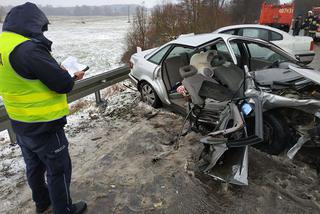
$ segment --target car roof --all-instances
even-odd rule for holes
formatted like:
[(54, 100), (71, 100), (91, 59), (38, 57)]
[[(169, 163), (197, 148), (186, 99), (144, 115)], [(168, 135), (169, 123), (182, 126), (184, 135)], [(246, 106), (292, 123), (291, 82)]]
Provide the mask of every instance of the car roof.
[(233, 25), (220, 28), (213, 32), (214, 33), (220, 32), (226, 30), (237, 28), (260, 28), (270, 30), (277, 32), (281, 34), (287, 34), (287, 33), (283, 31), (276, 28), (271, 27), (266, 25), (254, 24), (243, 24), (241, 25)]
[(237, 36), (225, 34), (209, 33), (207, 34), (202, 34), (187, 36), (182, 36), (168, 43), (169, 44), (177, 44), (194, 47), (197, 47), (204, 44), (217, 39), (220, 38), (226, 40), (232, 37), (232, 38), (237, 37)]

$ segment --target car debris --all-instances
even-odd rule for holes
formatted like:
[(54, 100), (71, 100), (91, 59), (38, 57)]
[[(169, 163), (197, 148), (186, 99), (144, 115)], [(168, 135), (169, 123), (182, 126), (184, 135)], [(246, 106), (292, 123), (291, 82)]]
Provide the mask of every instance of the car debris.
[(153, 111), (149, 112), (148, 112), (144, 114), (144, 117), (148, 118), (146, 119), (149, 120), (155, 117), (159, 114), (159, 111), (151, 112)]

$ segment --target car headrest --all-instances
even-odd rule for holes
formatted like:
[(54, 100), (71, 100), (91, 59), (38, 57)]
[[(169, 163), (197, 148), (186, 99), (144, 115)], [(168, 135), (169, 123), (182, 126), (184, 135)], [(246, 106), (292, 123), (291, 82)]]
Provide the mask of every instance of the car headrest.
[(215, 50), (211, 50), (207, 51), (207, 62), (209, 62), (210, 63), (217, 54), (217, 51)]
[(214, 56), (217, 55), (217, 51), (215, 50), (209, 50), (209, 51), (197, 53), (192, 56), (190, 60), (190, 64), (193, 65), (201, 64), (206, 63), (210, 63)]
[(225, 64), (226, 60), (224, 56), (222, 55), (214, 55), (211, 60), (210, 63), (212, 67), (217, 67), (222, 65)]
[(197, 69), (194, 66), (190, 65), (186, 65), (188, 66), (184, 66), (179, 69), (180, 74), (183, 79), (189, 77), (190, 77), (198, 73)]
[(182, 64), (181, 66), (184, 66), (189, 64), (189, 57), (188, 53), (181, 53), (180, 56)]

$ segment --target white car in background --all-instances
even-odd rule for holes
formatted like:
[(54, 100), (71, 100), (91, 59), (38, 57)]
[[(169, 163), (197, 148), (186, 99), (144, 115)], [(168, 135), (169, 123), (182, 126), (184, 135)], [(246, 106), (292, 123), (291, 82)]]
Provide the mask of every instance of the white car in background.
[(293, 36), (281, 30), (271, 27), (263, 25), (253, 24), (248, 24), (244, 25), (236, 25), (224, 27), (217, 30), (212, 33), (219, 33), (235, 35), (249, 37), (258, 38), (272, 43), (278, 46), (284, 50), (297, 58), (298, 60), (307, 64), (311, 63), (313, 60), (315, 55), (314, 48), (314, 42), (311, 37), (303, 36)]

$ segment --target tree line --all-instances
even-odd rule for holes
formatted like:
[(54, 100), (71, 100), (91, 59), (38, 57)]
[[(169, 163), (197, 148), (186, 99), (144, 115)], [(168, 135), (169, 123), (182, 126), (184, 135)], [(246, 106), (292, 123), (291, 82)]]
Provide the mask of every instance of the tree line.
[[(132, 54), (136, 52), (136, 47), (141, 47), (142, 49), (146, 49), (159, 46), (182, 34), (193, 33), (207, 33), (212, 32), (218, 28), (233, 24), (239, 24), (258, 23), (261, 7), (266, 0), (181, 0), (176, 4), (168, 3), (154, 7), (147, 17), (148, 12), (146, 8), (142, 7), (138, 7), (130, 30), (127, 35), (127, 49), (122, 58), (122, 62), (128, 62)], [(304, 15), (315, 6), (320, 6), (320, 0), (294, 0), (296, 7), (296, 13), (300, 13)], [(267, 0), (267, 3), (279, 4), (280, 0)]]
[[(134, 4), (130, 4), (126, 5), (114, 5), (94, 6), (90, 6), (82, 5), (84, 6), (66, 7), (54, 7), (50, 5), (43, 6), (39, 5), (38, 5), (41, 10), (48, 16), (127, 16), (129, 11), (130, 15), (134, 13), (138, 5)], [(0, 20), (1, 22), (1, 17), (4, 18), (5, 14), (14, 6), (0, 6)]]

